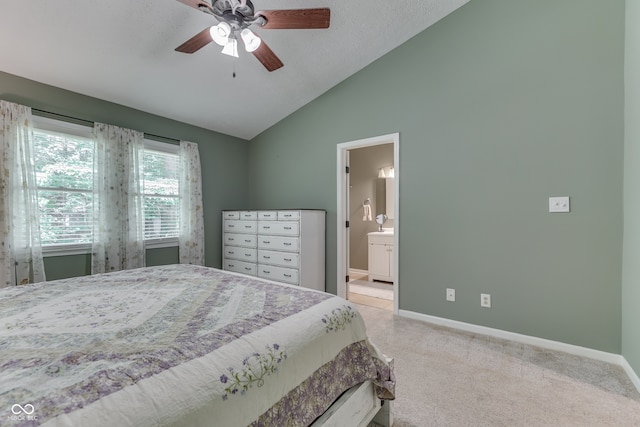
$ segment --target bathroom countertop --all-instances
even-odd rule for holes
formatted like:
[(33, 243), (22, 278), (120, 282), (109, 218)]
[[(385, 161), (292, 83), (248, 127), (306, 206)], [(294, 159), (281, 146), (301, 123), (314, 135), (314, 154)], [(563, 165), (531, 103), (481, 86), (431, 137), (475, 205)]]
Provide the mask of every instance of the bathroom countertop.
[(383, 231), (378, 231), (366, 233), (369, 235), (378, 236), (393, 236), (394, 234), (394, 229), (384, 228), (383, 227)]

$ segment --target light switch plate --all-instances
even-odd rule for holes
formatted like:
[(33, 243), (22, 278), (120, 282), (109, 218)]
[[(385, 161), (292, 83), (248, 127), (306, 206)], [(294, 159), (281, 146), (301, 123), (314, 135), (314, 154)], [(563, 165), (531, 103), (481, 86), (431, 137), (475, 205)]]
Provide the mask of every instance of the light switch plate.
[(570, 198), (567, 196), (560, 197), (549, 197), (549, 212), (555, 213), (558, 212), (570, 212)]

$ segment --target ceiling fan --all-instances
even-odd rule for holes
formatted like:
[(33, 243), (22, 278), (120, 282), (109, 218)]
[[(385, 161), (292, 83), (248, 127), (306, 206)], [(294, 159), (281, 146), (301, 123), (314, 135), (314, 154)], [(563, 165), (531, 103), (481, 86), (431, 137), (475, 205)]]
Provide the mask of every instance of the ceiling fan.
[(256, 12), (251, 0), (177, 0), (182, 3), (214, 16), (219, 23), (202, 31), (175, 49), (176, 51), (186, 53), (194, 53), (211, 42), (215, 42), (223, 47), (222, 53), (237, 57), (238, 38), (242, 39), (246, 50), (254, 55), (269, 72), (273, 71), (283, 66), (282, 62), (263, 40), (248, 28), (253, 25), (265, 29), (320, 29), (329, 27), (330, 19), (330, 8), (268, 10)]

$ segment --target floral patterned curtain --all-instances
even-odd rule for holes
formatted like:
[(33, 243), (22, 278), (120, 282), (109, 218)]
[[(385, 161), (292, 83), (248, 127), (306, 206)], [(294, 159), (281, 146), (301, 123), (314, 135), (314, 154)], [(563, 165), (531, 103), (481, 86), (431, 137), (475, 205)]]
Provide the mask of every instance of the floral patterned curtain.
[(93, 217), (92, 274), (142, 267), (145, 266), (143, 201), (140, 189), (140, 172), (144, 149), (144, 133), (101, 123), (95, 123), (94, 128), (95, 144), (93, 198)]
[(0, 100), (0, 254), (0, 287), (46, 281), (45, 275), (40, 238), (40, 230), (33, 143), (32, 110), (28, 107)]
[(179, 239), (179, 251), (180, 263), (204, 265), (204, 235), (201, 181), (201, 167), (198, 147), (196, 143), (181, 141), (179, 150), (180, 162), (180, 190), (181, 202), (180, 209), (181, 215)]

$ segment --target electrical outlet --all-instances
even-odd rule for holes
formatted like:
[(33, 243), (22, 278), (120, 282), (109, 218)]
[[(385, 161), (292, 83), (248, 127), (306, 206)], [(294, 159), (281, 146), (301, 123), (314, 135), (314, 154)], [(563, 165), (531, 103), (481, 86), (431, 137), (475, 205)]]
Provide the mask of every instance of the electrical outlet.
[(491, 308), (491, 295), (489, 294), (483, 294), (485, 293), (481, 294), (481, 307)]
[(549, 212), (555, 213), (556, 212), (570, 212), (570, 198), (566, 196), (560, 197), (549, 197)]
[(447, 288), (446, 291), (446, 300), (449, 301), (454, 302), (455, 300), (455, 289), (449, 288)]

